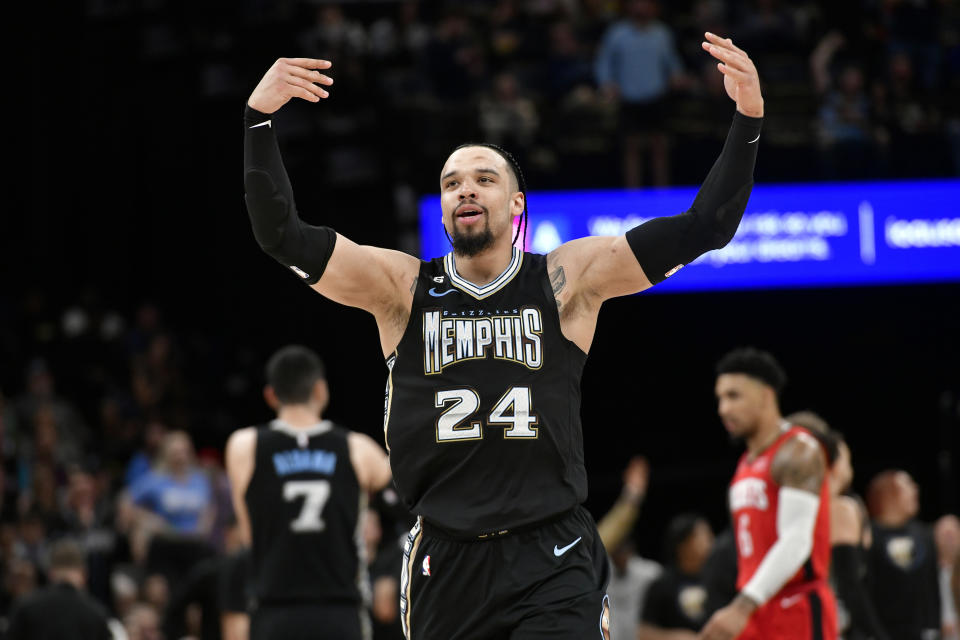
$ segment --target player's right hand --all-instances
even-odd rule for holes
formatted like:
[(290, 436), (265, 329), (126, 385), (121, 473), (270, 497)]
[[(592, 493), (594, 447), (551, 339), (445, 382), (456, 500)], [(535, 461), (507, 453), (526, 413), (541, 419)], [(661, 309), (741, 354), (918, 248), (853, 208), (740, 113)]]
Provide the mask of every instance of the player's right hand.
[(329, 69), (332, 65), (331, 61), (307, 58), (279, 58), (265, 74), (248, 99), (248, 106), (262, 113), (271, 114), (278, 110), (292, 98), (299, 98), (312, 102), (318, 102), (322, 98), (326, 98), (330, 95), (321, 85), (329, 86), (333, 84), (332, 78), (317, 71), (319, 69)]

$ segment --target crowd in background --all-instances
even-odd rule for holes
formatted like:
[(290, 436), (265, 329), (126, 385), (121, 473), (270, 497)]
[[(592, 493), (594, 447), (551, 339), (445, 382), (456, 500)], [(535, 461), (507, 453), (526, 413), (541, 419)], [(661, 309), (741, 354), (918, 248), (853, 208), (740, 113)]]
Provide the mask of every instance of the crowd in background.
[[(240, 613), (247, 605), (242, 571), (229, 568), (240, 552), (220, 446), (206, 446), (196, 453), (194, 439), (214, 443), (223, 435), (203, 430), (194, 415), (201, 406), (186, 390), (200, 383), (181, 354), (182, 338), (168, 328), (154, 305), (144, 304), (130, 324), (117, 312), (71, 307), (21, 333), (20, 345), (48, 356), (27, 359), (22, 383), (10, 395), (0, 395), (0, 449), (3, 455), (0, 495), (0, 634), (47, 585), (61, 584), (63, 555), (76, 565), (78, 556), (57, 546), (71, 540), (82, 554), (82, 587), (115, 622), (115, 636), (141, 639), (220, 638), (222, 613)], [(651, 559), (638, 556), (631, 535), (647, 492), (650, 470), (646, 461), (633, 460), (624, 474), (623, 494), (598, 526), (614, 567), (609, 592), (614, 602), (613, 625), (627, 637), (655, 638), (667, 629), (691, 639), (710, 614), (735, 594), (736, 554), (729, 529), (716, 538), (706, 517), (681, 512), (665, 525), (663, 552)], [(957, 638), (956, 598), (959, 594), (960, 519), (946, 514), (933, 526), (918, 522), (918, 487), (904, 471), (881, 473), (868, 483), (864, 508), (869, 510), (874, 549), (864, 546), (870, 591), (885, 625), (920, 624), (934, 616), (942, 626), (944, 640)], [(378, 640), (398, 639), (400, 539), (412, 520), (389, 489), (375, 499), (367, 515), (364, 537), (369, 564), (369, 604)], [(917, 612), (908, 624), (896, 618), (903, 610)], [(240, 594), (227, 609), (225, 591)], [(918, 598), (917, 605), (904, 596), (903, 585)], [(84, 349), (100, 357), (76, 359)], [(841, 483), (848, 487), (852, 476), (847, 470)], [(919, 606), (935, 598), (936, 608)], [(74, 384), (61, 390), (64, 378)], [(236, 382), (236, 389), (253, 388)]]

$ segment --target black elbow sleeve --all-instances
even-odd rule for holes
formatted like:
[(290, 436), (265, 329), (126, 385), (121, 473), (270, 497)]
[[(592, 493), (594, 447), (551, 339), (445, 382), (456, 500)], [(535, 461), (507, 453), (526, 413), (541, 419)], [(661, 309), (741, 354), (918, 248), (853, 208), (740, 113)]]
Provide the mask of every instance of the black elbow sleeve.
[(626, 234), (627, 241), (649, 280), (654, 284), (661, 282), (677, 270), (708, 251), (721, 248), (730, 242), (738, 228), (753, 186), (753, 174), (762, 119), (745, 116), (737, 112), (722, 151), (700, 189), (690, 210), (677, 216), (657, 218), (632, 229)]
[(255, 238), (266, 253), (293, 271), (308, 284), (314, 284), (321, 278), (335, 246), (336, 234), (330, 227), (308, 225), (302, 222), (297, 215), (292, 189), (284, 167), (270, 117), (247, 107), (244, 117), (244, 177), (245, 199)]

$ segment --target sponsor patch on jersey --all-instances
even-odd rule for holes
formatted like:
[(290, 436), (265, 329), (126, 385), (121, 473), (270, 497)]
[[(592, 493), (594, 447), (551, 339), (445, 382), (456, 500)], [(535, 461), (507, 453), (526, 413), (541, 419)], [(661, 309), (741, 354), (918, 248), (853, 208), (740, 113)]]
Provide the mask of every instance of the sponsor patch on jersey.
[(422, 567), (421, 571), (424, 576), (431, 576), (430, 559), (430, 555), (426, 555), (422, 563)]

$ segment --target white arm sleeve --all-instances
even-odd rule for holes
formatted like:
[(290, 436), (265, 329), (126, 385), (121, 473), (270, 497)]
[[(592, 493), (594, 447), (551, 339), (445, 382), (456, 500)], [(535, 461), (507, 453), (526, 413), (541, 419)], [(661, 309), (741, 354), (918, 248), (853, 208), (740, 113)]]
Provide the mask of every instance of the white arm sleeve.
[(742, 590), (743, 594), (761, 605), (765, 603), (778, 592), (789, 579), (795, 575), (809, 557), (813, 546), (813, 534), (820, 503), (819, 496), (806, 491), (790, 487), (782, 487), (778, 493), (777, 527), (778, 538), (775, 544), (768, 550), (756, 572), (748, 583)]

